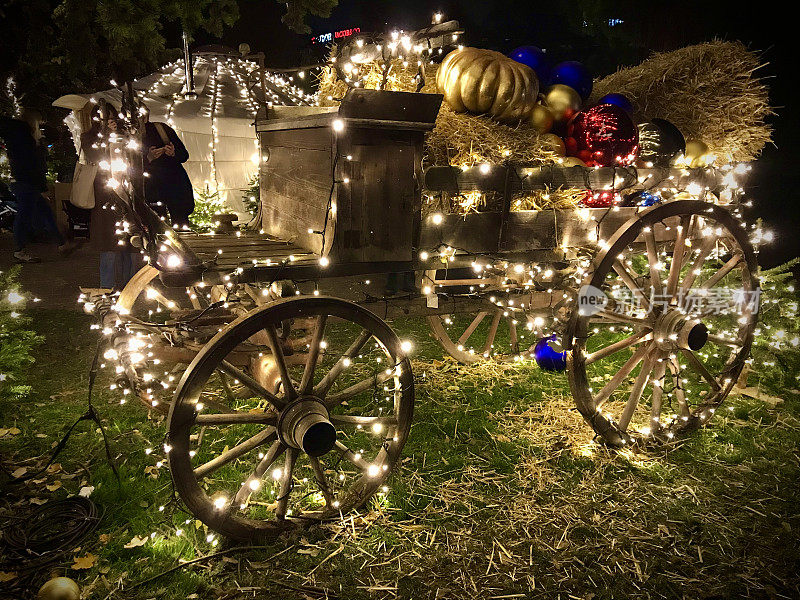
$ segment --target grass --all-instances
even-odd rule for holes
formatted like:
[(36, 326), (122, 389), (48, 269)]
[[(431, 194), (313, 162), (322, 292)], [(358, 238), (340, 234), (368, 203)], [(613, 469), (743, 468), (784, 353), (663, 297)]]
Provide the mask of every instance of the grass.
[[(177, 570), (137, 588), (132, 586), (188, 560), (228, 548), (225, 541), (212, 537), (173, 501), (169, 473), (161, 462), (164, 426), (135, 403), (121, 405), (105, 374), (99, 378), (94, 401), (103, 419), (121, 475), (120, 486), (107, 464), (100, 436), (91, 422), (81, 423), (58, 461), (62, 470), (6, 490), (4, 514), (19, 514), (34, 498), (51, 499), (75, 494), (82, 486), (95, 486), (91, 498), (105, 510), (101, 524), (73, 556), (97, 555), (96, 563), (88, 570), (72, 570), (72, 555), (67, 555), (59, 571), (79, 581), (86, 598), (162, 599), (275, 597), (406, 598), (792, 598), (800, 596), (800, 512), (796, 498), (800, 476), (800, 396), (796, 390), (769, 389), (785, 401), (777, 406), (736, 396), (712, 423), (675, 451), (647, 455), (607, 451), (593, 443), (591, 432), (572, 407), (566, 378), (526, 366), (462, 366), (444, 358), (423, 321), (408, 319), (393, 324), (402, 337), (414, 339), (417, 395), (414, 424), (401, 469), (386, 496), (361, 514), (287, 535), (267, 547), (213, 558)], [(3, 428), (16, 425), (22, 433), (0, 439), (0, 450), (8, 464), (34, 469), (45, 462), (52, 445), (86, 409), (87, 372), (96, 340), (89, 318), (72, 312), (33, 310), (35, 331), (47, 337), (29, 374), (33, 395), (22, 405), (0, 407)], [(148, 538), (142, 546), (124, 548), (136, 536)]]

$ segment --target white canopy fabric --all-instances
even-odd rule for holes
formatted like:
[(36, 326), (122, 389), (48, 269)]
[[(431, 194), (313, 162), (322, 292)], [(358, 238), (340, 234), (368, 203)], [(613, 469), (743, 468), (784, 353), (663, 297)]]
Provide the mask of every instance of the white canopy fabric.
[[(263, 91), (258, 73), (258, 63), (225, 51), (197, 53), (193, 58), (194, 98), (185, 98), (185, 75), (183, 58), (167, 65), (156, 72), (133, 82), (134, 89), (150, 110), (150, 121), (166, 122), (174, 128), (188, 150), (189, 159), (184, 166), (196, 191), (217, 190), (229, 208), (243, 219), (249, 219), (242, 201), (242, 190), (248, 188), (252, 179), (258, 172), (260, 154), (253, 124), (258, 106), (252, 94), (257, 94), (262, 102), (288, 106), (312, 104), (313, 98), (294, 86), (288, 78), (276, 73), (265, 72)], [(60, 97), (52, 105), (74, 111), (65, 119), (78, 151), (80, 134), (88, 125), (91, 101), (102, 98), (119, 108), (121, 100), (120, 90), (112, 89), (90, 94), (71, 94)], [(255, 86), (247, 86), (255, 80)]]

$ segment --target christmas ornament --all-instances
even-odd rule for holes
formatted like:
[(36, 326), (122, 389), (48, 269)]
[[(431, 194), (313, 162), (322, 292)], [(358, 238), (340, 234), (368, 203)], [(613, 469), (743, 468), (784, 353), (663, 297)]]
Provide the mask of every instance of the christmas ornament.
[(687, 140), (684, 154), (686, 166), (693, 168), (706, 167), (709, 162), (709, 148), (705, 143), (699, 140)]
[(587, 165), (580, 159), (576, 157), (565, 157), (560, 164), (565, 167), (569, 167), (578, 166), (586, 167)]
[(662, 198), (659, 196), (646, 191), (640, 191), (626, 196), (623, 205), (626, 206), (634, 206), (649, 207), (661, 202)]
[(682, 134), (672, 123), (663, 119), (653, 119), (650, 121), (639, 125), (639, 143), (640, 149), (639, 158), (642, 162), (651, 164), (658, 167), (667, 167), (676, 155), (686, 152), (686, 144)]
[(551, 133), (543, 134), (540, 139), (544, 145), (549, 147), (553, 152), (559, 156), (565, 156), (565, 146), (563, 141), (560, 137), (556, 135)]
[(580, 109), (581, 105), (581, 97), (575, 90), (570, 87), (565, 85), (558, 84), (550, 87), (545, 93), (544, 100), (545, 105), (550, 109), (553, 114), (555, 122), (562, 123), (569, 121)]
[(538, 133), (543, 134), (549, 132), (553, 125), (554, 121), (554, 116), (552, 111), (547, 107), (541, 104), (536, 104), (531, 114), (530, 121), (532, 126)]
[(499, 52), (466, 47), (452, 52), (445, 57), (437, 72), (436, 81), (437, 88), (454, 111), (490, 115), (499, 121), (514, 122), (528, 117), (535, 106), (539, 88), (538, 79), (532, 69), (507, 57)]
[(632, 103), (624, 95), (616, 93), (611, 93), (603, 96), (597, 102), (598, 105), (603, 104), (609, 104), (618, 106), (626, 111), (628, 114), (633, 115), (634, 111)]
[(81, 596), (79, 587), (75, 581), (66, 577), (56, 577), (46, 582), (40, 589), (37, 595), (37, 600), (80, 600)]
[(615, 205), (619, 203), (619, 196), (616, 192), (610, 191), (603, 191), (595, 192), (587, 190), (581, 204), (586, 207), (593, 208), (607, 208)]
[(612, 166), (631, 165), (638, 155), (638, 130), (631, 118), (622, 108), (614, 105), (603, 104), (582, 112), (575, 116), (568, 126), (565, 142), (568, 155), (578, 157), (589, 166)]
[(547, 337), (541, 338), (536, 344), (533, 351), (534, 360), (542, 370), (559, 372), (563, 372), (566, 368), (566, 351), (560, 352), (551, 347), (548, 342), (555, 342), (558, 337), (554, 334)]
[(584, 101), (590, 95), (593, 84), (591, 74), (583, 64), (576, 61), (566, 61), (556, 65), (553, 69), (551, 78), (549, 83), (554, 84), (562, 84), (570, 87), (576, 91)]
[(545, 51), (535, 46), (528, 45), (517, 48), (510, 53), (509, 57), (514, 60), (531, 68), (536, 74), (540, 82), (547, 81), (550, 75), (551, 65), (546, 56)]

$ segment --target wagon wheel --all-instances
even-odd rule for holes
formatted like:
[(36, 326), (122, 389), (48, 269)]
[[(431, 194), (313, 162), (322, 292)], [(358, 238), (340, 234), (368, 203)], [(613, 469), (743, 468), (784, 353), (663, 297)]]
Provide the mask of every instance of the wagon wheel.
[[(481, 362), (490, 359), (502, 361), (515, 359), (521, 356), (518, 328), (525, 326), (519, 321), (521, 312), (500, 306), (484, 308), (474, 313), (468, 313), (450, 316), (446, 315), (429, 315), (427, 319), (435, 338), (447, 353), (460, 362), (468, 364)], [(425, 271), (423, 282), (432, 285), (444, 280), (437, 279), (436, 270)]]
[[(118, 352), (118, 361), (124, 368), (125, 376), (140, 400), (150, 409), (166, 413), (175, 384), (202, 345), (203, 338), (172, 347), (165, 336), (172, 336), (174, 342), (174, 332), (168, 327), (148, 327), (146, 323), (166, 324), (200, 312), (219, 296), (221, 286), (195, 286), (183, 288), (171, 288), (163, 285), (158, 277), (160, 271), (152, 266), (146, 265), (135, 274), (121, 292), (116, 304), (116, 310), (123, 318), (132, 317), (128, 326), (134, 335), (117, 336), (114, 346)], [(132, 336), (138, 336), (152, 355), (135, 364), (130, 361), (129, 347)], [(219, 326), (212, 322), (206, 329), (205, 339), (212, 337)], [(216, 318), (222, 323), (233, 320), (232, 316)]]
[[(363, 505), (382, 487), (397, 461), (410, 429), (414, 403), (413, 374), (401, 342), (387, 324), (368, 311), (350, 302), (327, 297), (295, 297), (276, 301), (237, 319), (211, 340), (190, 365), (177, 390), (169, 413), (169, 461), (176, 489), (193, 514), (218, 533), (239, 540), (266, 539), (304, 522), (332, 519)], [(227, 373), (234, 383), (246, 390), (220, 407), (221, 392), (213, 375), (218, 369)], [(243, 343), (263, 339), (246, 364), (234, 364), (231, 353)], [(217, 408), (208, 405), (207, 399), (217, 399)]]
[[(744, 230), (726, 209), (700, 201), (682, 200), (660, 205), (633, 218), (615, 233), (594, 260), (594, 270), (581, 289), (578, 306), (569, 323), (566, 342), (570, 385), (579, 411), (606, 443), (616, 446), (653, 441), (670, 441), (677, 435), (698, 428), (710, 419), (734, 386), (749, 354), (757, 318), (759, 294), (755, 256)], [(604, 307), (588, 298), (608, 299)]]

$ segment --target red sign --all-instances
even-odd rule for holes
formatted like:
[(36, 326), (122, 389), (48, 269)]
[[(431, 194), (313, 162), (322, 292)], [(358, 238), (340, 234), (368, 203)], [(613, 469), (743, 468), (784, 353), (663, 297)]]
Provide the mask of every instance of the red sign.
[(328, 43), (336, 39), (340, 39), (350, 37), (357, 34), (361, 31), (359, 27), (351, 28), (322, 34), (312, 37), (311, 40), (312, 44), (323, 43)]

